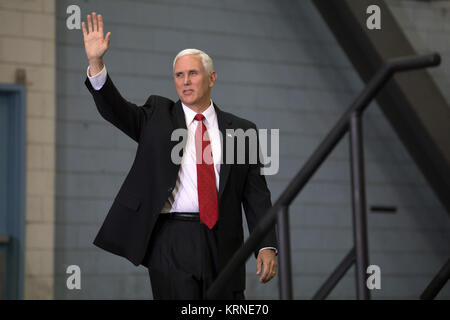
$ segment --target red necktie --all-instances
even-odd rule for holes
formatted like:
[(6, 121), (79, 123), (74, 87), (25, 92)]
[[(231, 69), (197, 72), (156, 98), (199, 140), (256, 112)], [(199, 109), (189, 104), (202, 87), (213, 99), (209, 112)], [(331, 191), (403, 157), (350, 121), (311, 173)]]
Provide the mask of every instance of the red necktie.
[(218, 220), (218, 200), (212, 150), (209, 137), (206, 126), (202, 121), (206, 118), (201, 114), (195, 114), (197, 115), (193, 118), (199, 122), (195, 134), (196, 155), (197, 181), (198, 198), (200, 219), (209, 229), (212, 229)]

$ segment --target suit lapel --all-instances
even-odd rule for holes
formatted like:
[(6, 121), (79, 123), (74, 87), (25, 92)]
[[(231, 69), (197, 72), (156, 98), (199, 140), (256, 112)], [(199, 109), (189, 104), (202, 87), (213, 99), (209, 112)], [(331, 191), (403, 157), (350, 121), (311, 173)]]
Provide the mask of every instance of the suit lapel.
[(181, 102), (179, 99), (174, 105), (172, 111), (173, 117), (173, 121), (174, 129), (182, 128), (187, 130), (186, 123), (184, 112), (182, 108)]
[[(172, 112), (172, 118), (173, 130), (179, 129), (183, 129), (187, 131), (185, 116), (180, 100), (179, 100), (173, 105)], [(181, 151), (181, 156), (183, 156), (184, 149), (187, 141), (187, 135), (183, 141), (183, 148)], [(175, 145), (179, 143), (179, 141), (172, 141), (169, 152), (171, 152), (171, 151)]]
[(220, 202), (231, 168), (231, 164), (226, 164), (226, 148), (227, 142), (226, 144), (227, 139), (232, 139), (226, 135), (226, 129), (232, 129), (232, 120), (224, 113), (218, 108), (216, 104), (214, 104), (215, 109), (217, 117), (219, 129), (221, 133), (222, 137), (222, 161), (220, 169), (219, 179), (219, 183), (218, 200), (220, 204)]
[[(185, 118), (180, 99), (173, 106), (171, 112), (171, 118), (172, 128), (169, 128), (168, 134), (169, 134), (168, 139), (171, 139), (171, 136), (174, 130), (179, 129), (184, 129), (187, 131)], [(175, 186), (179, 171), (181, 163), (176, 163), (172, 161), (170, 166), (171, 176), (173, 178), (170, 183), (171, 187)], [(169, 147), (167, 151), (170, 155), (174, 147), (181, 141), (179, 140), (172, 141), (172, 140), (168, 143)], [(182, 143), (183, 143), (182, 148), (180, 152), (180, 159), (183, 157), (185, 145), (186, 145), (187, 137), (186, 139), (180, 138)]]

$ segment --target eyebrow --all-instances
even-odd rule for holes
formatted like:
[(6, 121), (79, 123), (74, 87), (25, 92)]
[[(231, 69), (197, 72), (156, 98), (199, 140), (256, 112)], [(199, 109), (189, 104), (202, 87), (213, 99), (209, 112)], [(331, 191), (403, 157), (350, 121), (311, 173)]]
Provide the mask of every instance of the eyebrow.
[[(191, 69), (187, 71), (189, 72), (194, 71), (199, 72), (199, 70), (197, 69)], [(185, 71), (177, 71), (179, 72), (175, 72), (175, 74), (183, 73)]]

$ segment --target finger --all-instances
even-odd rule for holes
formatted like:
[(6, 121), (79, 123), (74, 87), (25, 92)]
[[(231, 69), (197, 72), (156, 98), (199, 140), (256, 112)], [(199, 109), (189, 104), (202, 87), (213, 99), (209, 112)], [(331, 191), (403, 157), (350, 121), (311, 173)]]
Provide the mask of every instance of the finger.
[(89, 15), (87, 15), (88, 27), (89, 34), (90, 33), (93, 31), (92, 26), (91, 16)]
[(263, 270), (264, 268), (262, 276), (260, 278), (260, 282), (265, 283), (267, 280), (269, 274), (269, 270), (270, 268), (267, 263), (263, 263)]
[(93, 28), (94, 32), (97, 31), (98, 31), (98, 21), (97, 16), (95, 12), (92, 13), (93, 24)]
[(108, 32), (105, 38), (105, 39), (108, 43), (109, 44), (111, 33), (112, 32)]
[(269, 281), (270, 280), (275, 277), (275, 276), (277, 272), (277, 267), (276, 263), (272, 263), (271, 266), (270, 277)]
[(97, 30), (101, 33), (102, 37), (104, 33), (103, 22), (102, 15), (98, 15), (98, 26), (99, 30)]
[(267, 268), (267, 274), (265, 278), (263, 279), (264, 283), (265, 283), (271, 280), (274, 276), (275, 275), (274, 270), (274, 264), (272, 260), (266, 264)]
[(256, 265), (257, 270), (256, 274), (258, 274), (258, 276), (261, 272), (262, 261), (261, 259), (257, 259), (257, 267)]
[(85, 22), (82, 22), (82, 25), (83, 37), (86, 38), (88, 34), (87, 33), (86, 25)]

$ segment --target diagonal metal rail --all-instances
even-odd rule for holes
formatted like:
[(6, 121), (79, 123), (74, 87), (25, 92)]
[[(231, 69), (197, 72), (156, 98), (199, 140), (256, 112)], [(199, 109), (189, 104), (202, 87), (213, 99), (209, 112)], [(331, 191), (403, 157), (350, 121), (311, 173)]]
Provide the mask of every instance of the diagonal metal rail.
[[(344, 136), (351, 128), (351, 132), (352, 171), (354, 226), (354, 233), (355, 247), (351, 252), (355, 251), (355, 258), (357, 265), (357, 299), (368, 299), (369, 295), (361, 278), (361, 269), (365, 271), (364, 266), (367, 262), (367, 245), (365, 225), (365, 212), (364, 193), (364, 181), (362, 173), (362, 147), (360, 119), (364, 111), (376, 95), (396, 72), (409, 71), (439, 65), (441, 61), (440, 55), (435, 53), (428, 55), (398, 58), (390, 60), (380, 68), (353, 103), (338, 121), (311, 156), (303, 167), (292, 180), (271, 208), (267, 211), (241, 248), (236, 252), (208, 290), (206, 295), (208, 299), (217, 299), (225, 288), (230, 279), (252, 254), (269, 231), (279, 220), (278, 230), (284, 231), (279, 237), (279, 253), (280, 299), (292, 299), (292, 280), (290, 262), (289, 235), (284, 233), (289, 229), (287, 214), (288, 207)], [(323, 284), (329, 293), (340, 279), (329, 278), (335, 285)], [(339, 267), (345, 267), (354, 255), (349, 255)], [(279, 217), (280, 213), (285, 217)]]

